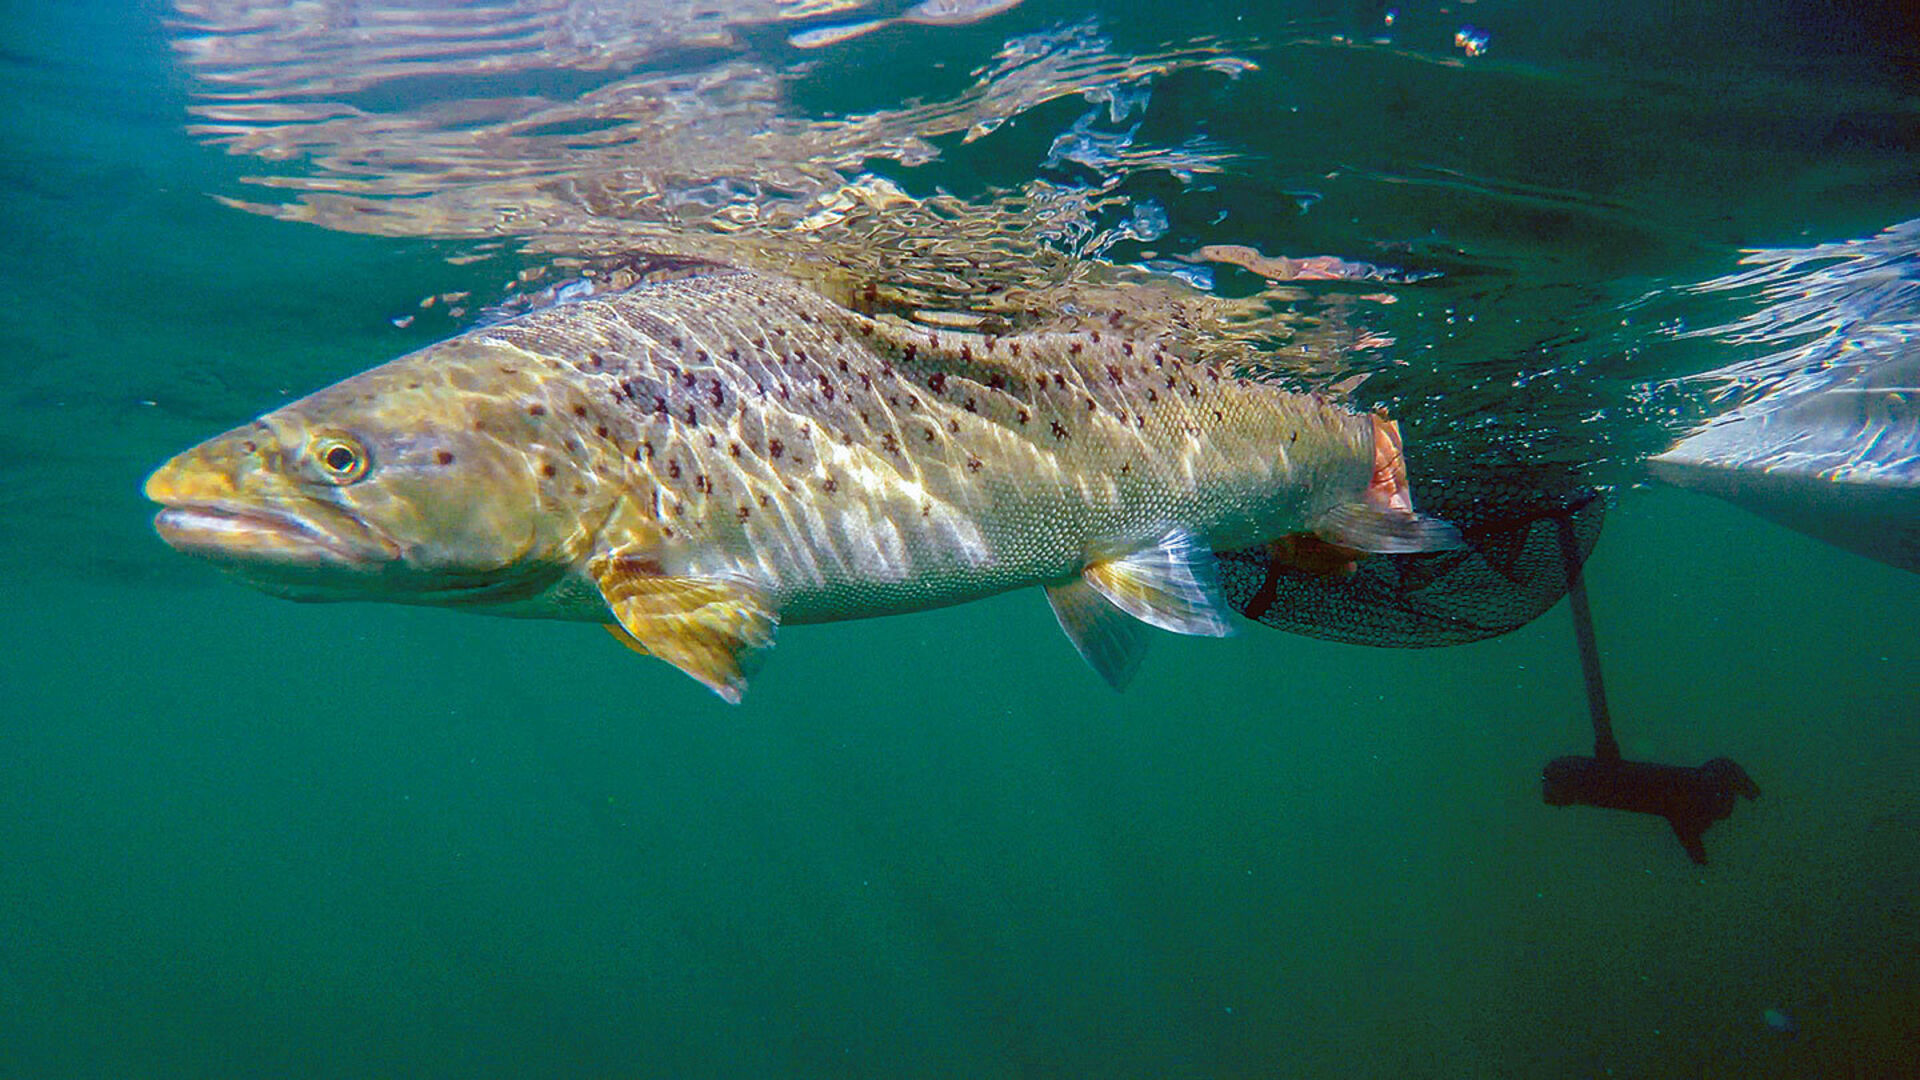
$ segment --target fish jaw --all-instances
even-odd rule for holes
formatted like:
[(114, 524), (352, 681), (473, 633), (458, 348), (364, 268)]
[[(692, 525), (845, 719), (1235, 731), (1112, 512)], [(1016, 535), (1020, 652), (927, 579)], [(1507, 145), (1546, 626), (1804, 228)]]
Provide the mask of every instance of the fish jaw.
[(400, 546), (344, 507), (306, 493), (289, 484), (273, 482), (263, 460), (275, 444), (264, 430), (240, 429), (178, 455), (148, 477), (143, 489), (146, 497), (162, 506), (153, 521), (157, 534), (177, 551), (209, 559), (249, 577), (299, 579), (344, 571), (355, 574), (377, 573), (400, 556)]

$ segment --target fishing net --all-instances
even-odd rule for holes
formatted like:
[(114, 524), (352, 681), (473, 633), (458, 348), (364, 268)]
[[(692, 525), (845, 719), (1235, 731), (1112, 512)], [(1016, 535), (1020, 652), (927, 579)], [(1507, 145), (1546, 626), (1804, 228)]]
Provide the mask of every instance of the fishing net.
[(1551, 608), (1568, 590), (1570, 569), (1583, 563), (1599, 537), (1605, 510), (1600, 493), (1559, 468), (1492, 466), (1472, 475), (1416, 480), (1413, 486), (1416, 507), (1457, 525), (1468, 546), (1458, 550), (1361, 558), (1350, 574), (1315, 574), (1273, 561), (1262, 547), (1218, 555), (1221, 585), (1228, 602), (1244, 615), (1279, 629), (1349, 643), (1391, 647), (1432, 647), (1482, 640), (1518, 629)]

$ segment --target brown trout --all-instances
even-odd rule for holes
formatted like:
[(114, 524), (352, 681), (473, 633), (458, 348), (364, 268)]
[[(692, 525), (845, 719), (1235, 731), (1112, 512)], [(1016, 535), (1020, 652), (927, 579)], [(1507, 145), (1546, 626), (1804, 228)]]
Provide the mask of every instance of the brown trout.
[(1131, 340), (1089, 331), (992, 337), (855, 314), (788, 280), (747, 271), (717, 271), (559, 303), (465, 333), (340, 382), (175, 457), (145, 482), (160, 537), (274, 594), (301, 600), (369, 600), (454, 606), (503, 615), (601, 621), (632, 649), (666, 660), (733, 702), (746, 687), (745, 663), (772, 643), (776, 626), (882, 615), (960, 603), (1023, 586), (1044, 586), (1061, 626), (1085, 658), (1117, 688), (1129, 679), (1147, 642), (1143, 623), (1186, 634), (1225, 635), (1230, 625), (1212, 576), (1212, 553), (1261, 545), (1333, 568), (1361, 553), (1424, 550), (1458, 544), (1452, 527), (1413, 512), (1397, 425)]

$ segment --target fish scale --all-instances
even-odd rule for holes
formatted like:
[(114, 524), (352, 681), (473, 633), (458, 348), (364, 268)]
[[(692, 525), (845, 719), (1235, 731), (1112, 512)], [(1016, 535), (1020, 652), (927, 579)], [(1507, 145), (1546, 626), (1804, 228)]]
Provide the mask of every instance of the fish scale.
[[(1045, 585), (1077, 646), (1138, 655), (1130, 632), (1079, 624), (1121, 613), (1184, 632), (1222, 632), (1206, 554), (1317, 531), (1356, 550), (1448, 540), (1412, 514), (1392, 425), (1138, 340), (1092, 331), (996, 337), (853, 313), (783, 277), (723, 270), (567, 301), (453, 338), (337, 384), (261, 419), (282, 464), (266, 469), (228, 433), (168, 464), (149, 483), (163, 536), (298, 599), (367, 597), (367, 566), (329, 566), (276, 525), (340, 515), (401, 553), (373, 576), (389, 600), (453, 603), (435, 581), (459, 578), (465, 600), (512, 595), (498, 613), (615, 622), (630, 645), (671, 660), (732, 698), (743, 684), (737, 661), (771, 639), (773, 625), (883, 615), (957, 603), (1028, 585)], [(261, 552), (282, 541), (278, 560), (235, 556), (233, 538), (242, 534)], [(1059, 592), (1083, 582), (1106, 599), (1095, 604)], [(486, 575), (536, 584), (472, 590)], [(1128, 663), (1088, 656), (1110, 678)], [(328, 454), (361, 472), (331, 475)]]

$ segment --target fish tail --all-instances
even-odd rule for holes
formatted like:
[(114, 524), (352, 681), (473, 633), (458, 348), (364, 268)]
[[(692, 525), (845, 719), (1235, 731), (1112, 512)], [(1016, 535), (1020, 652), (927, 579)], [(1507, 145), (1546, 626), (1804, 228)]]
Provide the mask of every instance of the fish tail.
[(1327, 542), (1360, 552), (1396, 554), (1454, 549), (1465, 545), (1457, 529), (1443, 520), (1416, 512), (1414, 507), (1399, 423), (1377, 413), (1371, 414), (1373, 458), (1369, 484), (1361, 500), (1335, 506), (1314, 523), (1314, 533)]

